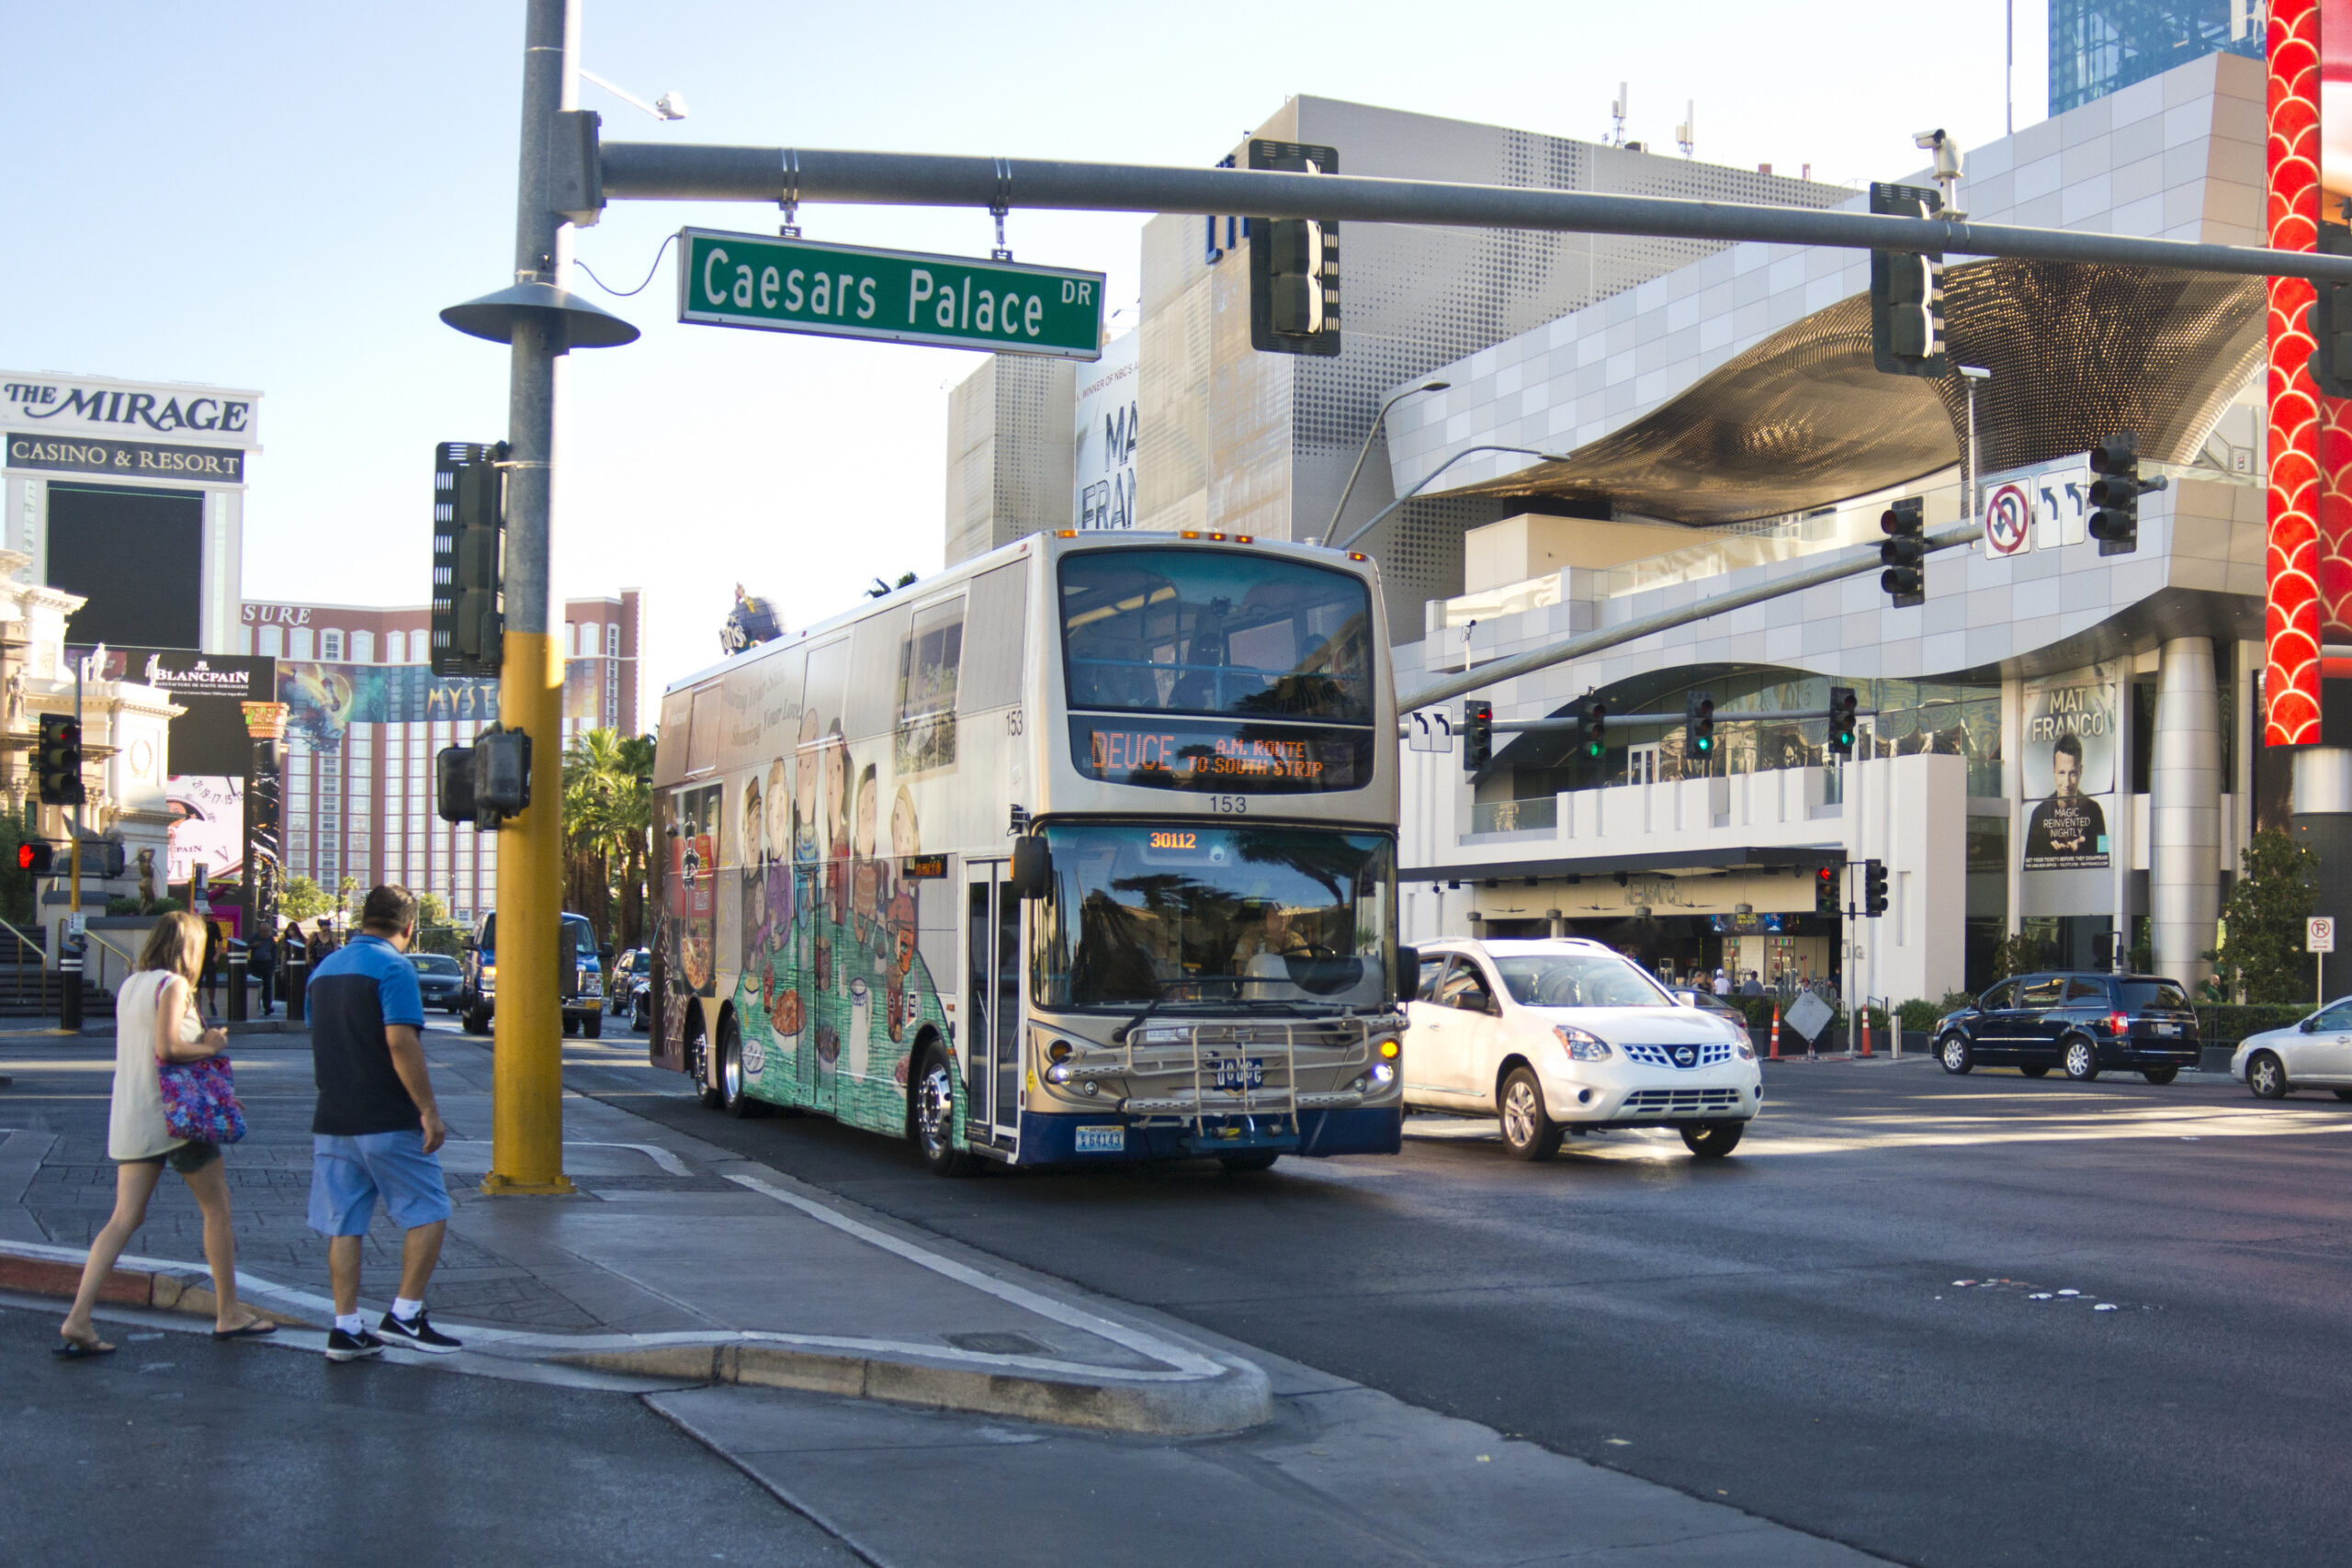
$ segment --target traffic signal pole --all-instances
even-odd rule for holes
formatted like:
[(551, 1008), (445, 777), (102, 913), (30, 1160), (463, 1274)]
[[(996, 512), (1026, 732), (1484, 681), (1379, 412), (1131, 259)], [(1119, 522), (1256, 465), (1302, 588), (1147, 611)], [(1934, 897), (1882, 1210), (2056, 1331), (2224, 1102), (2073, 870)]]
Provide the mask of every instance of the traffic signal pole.
[[(491, 1194), (560, 1194), (574, 1190), (561, 1167), (561, 1008), (557, 991), (560, 903), (560, 703), (564, 652), (550, 635), (549, 547), (556, 417), (566, 331), (554, 312), (519, 311), (512, 336), (501, 722), (528, 732), (539, 764), (531, 770), (529, 806), (499, 828), (496, 953), (501, 977), (494, 1013), (492, 1168), (481, 1189)], [(548, 156), (557, 112), (575, 107), (580, 0), (528, 0), (522, 100), (515, 265), (517, 277), (563, 287), (570, 259), (570, 228), (551, 209)]]

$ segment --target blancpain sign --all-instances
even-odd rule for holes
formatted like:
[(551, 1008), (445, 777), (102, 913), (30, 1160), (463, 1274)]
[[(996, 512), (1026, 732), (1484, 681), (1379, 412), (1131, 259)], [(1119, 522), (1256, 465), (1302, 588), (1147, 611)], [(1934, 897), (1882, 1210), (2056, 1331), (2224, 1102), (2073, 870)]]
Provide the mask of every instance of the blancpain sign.
[(0, 371), (0, 425), (13, 430), (136, 440), (168, 434), (214, 446), (258, 449), (256, 413), (260, 394), (198, 385), (134, 383), (93, 378), (65, 378)]

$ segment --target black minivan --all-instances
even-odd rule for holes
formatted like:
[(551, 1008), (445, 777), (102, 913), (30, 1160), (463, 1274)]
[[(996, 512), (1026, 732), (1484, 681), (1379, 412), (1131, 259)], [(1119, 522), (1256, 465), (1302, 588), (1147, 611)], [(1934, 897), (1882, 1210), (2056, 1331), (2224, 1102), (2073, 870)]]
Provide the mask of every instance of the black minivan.
[(2197, 1065), (2200, 1055), (2196, 1019), (2185, 987), (2174, 980), (2150, 976), (2064, 971), (2016, 976), (1992, 987), (1973, 1006), (1945, 1016), (1937, 1025), (1936, 1049), (1946, 1072), (1964, 1075), (1974, 1066), (2015, 1065), (2027, 1077), (2041, 1077), (2055, 1065), (2078, 1082), (2095, 1079), (2108, 1067), (2138, 1070), (2152, 1084), (2169, 1084), (2183, 1066)]

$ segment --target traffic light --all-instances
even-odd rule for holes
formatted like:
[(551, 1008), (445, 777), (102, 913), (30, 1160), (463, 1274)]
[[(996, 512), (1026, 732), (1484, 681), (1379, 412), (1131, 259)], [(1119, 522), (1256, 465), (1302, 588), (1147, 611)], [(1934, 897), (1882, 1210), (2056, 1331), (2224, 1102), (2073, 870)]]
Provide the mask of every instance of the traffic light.
[(1839, 913), (1838, 899), (1838, 866), (1825, 865), (1817, 868), (1815, 874), (1815, 913), (1834, 916)]
[(474, 751), (473, 801), (478, 821), (494, 829), (506, 818), (519, 813), (528, 806), (532, 761), (531, 737), (519, 726), (508, 729), (490, 728), (477, 737)]
[(40, 714), (39, 720), (36, 763), (37, 798), (44, 805), (79, 806), (85, 801), (82, 775), (82, 739), (80, 724), (71, 716), (63, 714)]
[[(2315, 345), (2308, 362), (2310, 378), (2324, 395), (2339, 398), (2352, 397), (2352, 285), (2319, 283), (2306, 320)], [(2335, 254), (2352, 254), (2352, 230), (2345, 225), (2323, 220), (2318, 226), (2318, 250)]]
[(1483, 700), (1464, 701), (1460, 728), (1463, 740), (1463, 758), (1464, 772), (1474, 773), (1483, 771), (1490, 764), (1492, 757), (1492, 704)]
[(498, 676), (503, 662), (503, 470), (507, 446), (444, 442), (435, 447), (433, 587), (430, 627), (432, 671), (438, 676)]
[(474, 755), (472, 747), (452, 745), (440, 750), (435, 756), (436, 814), (444, 820), (454, 824), (471, 822), (476, 818), (474, 794)]
[(1589, 694), (1577, 704), (1576, 714), (1579, 751), (1587, 760), (1600, 761), (1606, 753), (1605, 724), (1607, 708), (1605, 702)]
[(1686, 695), (1686, 727), (1687, 747), (1690, 754), (1702, 758), (1711, 756), (1715, 749), (1714, 722), (1714, 705), (1711, 694), (1702, 691), (1692, 691)]
[[(1251, 345), (1257, 351), (1334, 357), (1340, 353), (1340, 269), (1338, 224), (1313, 219), (1260, 219), (1250, 221)], [(1248, 146), (1250, 169), (1313, 174), (1337, 174), (1339, 158), (1335, 148), (1253, 139)]]
[(1924, 603), (1924, 501), (1912, 496), (1895, 501), (1882, 515), (1882, 529), (1889, 537), (1879, 547), (1882, 564), (1888, 569), (1882, 573), (1882, 587), (1893, 599), (1894, 607), (1915, 606)]
[(1827, 749), (1832, 755), (1843, 758), (1851, 758), (1858, 737), (1858, 695), (1855, 688), (1833, 685), (1829, 690), (1829, 710)]
[(17, 852), (18, 867), (37, 877), (52, 874), (53, 847), (45, 840), (30, 840), (19, 844)]
[(1866, 916), (1875, 917), (1884, 915), (1888, 908), (1888, 874), (1883, 862), (1871, 858), (1864, 863), (1864, 892), (1863, 911)]
[[(1871, 301), (1874, 367), (1883, 373), (1940, 378), (1948, 372), (1943, 310), (1943, 254), (1873, 250), (1871, 254)], [(1921, 219), (1935, 215), (1941, 208), (1940, 193), (1926, 188), (1873, 182), (1870, 189), (1871, 213)]]
[(2110, 436), (2089, 453), (2089, 466), (2098, 476), (2088, 491), (2092, 512), (2087, 531), (2098, 543), (2101, 557), (2133, 552), (2138, 543), (2139, 495), (2166, 488), (2168, 481), (2161, 477), (2144, 478), (2140, 474), (2135, 433), (2127, 431)]

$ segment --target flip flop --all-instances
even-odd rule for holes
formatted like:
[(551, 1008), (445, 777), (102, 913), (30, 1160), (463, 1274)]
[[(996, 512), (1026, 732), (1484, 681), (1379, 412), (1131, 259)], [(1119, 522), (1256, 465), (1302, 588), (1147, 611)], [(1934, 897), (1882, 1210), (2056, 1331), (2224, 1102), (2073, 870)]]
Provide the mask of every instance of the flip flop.
[(52, 1348), (51, 1355), (62, 1359), (92, 1359), (114, 1353), (117, 1348), (114, 1345), (95, 1338), (89, 1341), (65, 1339)]
[(225, 1340), (263, 1337), (274, 1334), (277, 1326), (273, 1321), (257, 1318), (235, 1329), (228, 1330), (215, 1330), (211, 1337), (216, 1340)]

